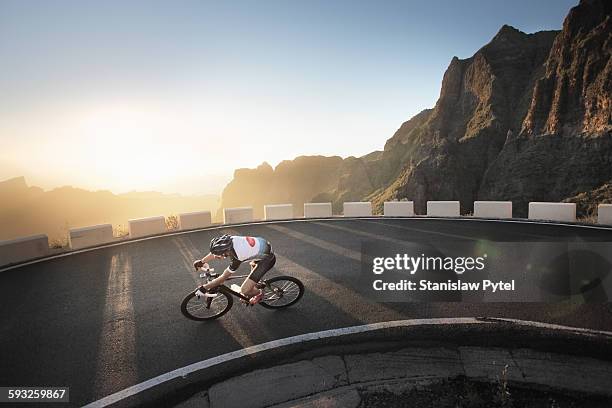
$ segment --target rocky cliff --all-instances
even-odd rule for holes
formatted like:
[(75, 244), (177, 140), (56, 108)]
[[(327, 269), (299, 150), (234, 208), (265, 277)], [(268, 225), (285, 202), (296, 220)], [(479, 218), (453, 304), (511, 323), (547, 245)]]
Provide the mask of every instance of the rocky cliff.
[(506, 141), (502, 150), (487, 171), (479, 196), (484, 199), (497, 198), (508, 198), (518, 203), (518, 214), (525, 215), (527, 201), (559, 201), (584, 193), (583, 196), (600, 196), (588, 193), (599, 188), (612, 178), (612, 2), (600, 0), (587, 0), (572, 9), (564, 22), (563, 30), (556, 38), (546, 61), (543, 75), (536, 81), (528, 112), (525, 116), (519, 133), (510, 135)]
[(245, 206), (253, 206), (257, 218), (263, 218), (263, 205), (268, 204), (293, 203), (296, 216), (303, 215), (303, 202), (309, 202), (315, 195), (334, 190), (342, 172), (345, 160), (337, 156), (332, 157), (316, 156), (302, 156), (290, 161), (283, 161), (274, 170), (268, 163), (264, 163), (255, 169), (239, 169), (235, 171), (233, 179), (225, 188), (222, 195), (222, 208), (227, 208)]
[[(506, 25), (502, 27), (492, 40), (468, 59), (453, 58), (443, 78), (440, 96), (434, 108), (423, 111), (403, 124), (386, 143), (383, 151), (356, 158), (299, 158), (278, 166), (239, 171), (223, 193), (222, 206), (252, 205), (256, 208), (266, 203), (291, 202), (299, 206), (306, 201), (332, 201), (338, 211), (343, 201), (371, 200), (379, 212), (384, 201), (405, 198), (415, 201), (415, 211), (424, 213), (427, 200), (460, 200), (464, 214), (471, 211), (474, 199), (513, 200), (517, 216), (526, 216), (527, 202), (531, 200), (559, 201), (597, 188), (612, 179), (611, 102), (612, 43), (610, 1), (584, 0), (566, 16), (562, 31), (549, 31), (527, 34)], [(253, 197), (252, 186), (265, 186), (267, 196), (263, 201)], [(302, 188), (303, 180), (320, 180)], [(323, 162), (329, 167), (319, 168)]]

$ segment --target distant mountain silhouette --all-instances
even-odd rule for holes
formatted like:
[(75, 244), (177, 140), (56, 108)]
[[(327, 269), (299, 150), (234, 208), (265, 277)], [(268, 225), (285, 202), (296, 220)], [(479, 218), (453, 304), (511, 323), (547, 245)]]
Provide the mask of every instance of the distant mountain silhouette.
[(375, 211), (380, 212), (384, 201), (404, 198), (415, 201), (415, 211), (424, 214), (427, 200), (460, 200), (463, 213), (471, 212), (474, 200), (513, 200), (515, 216), (526, 216), (528, 201), (581, 200), (580, 211), (594, 206), (583, 201), (589, 197), (597, 197), (610, 203), (609, 188), (601, 188), (612, 180), (612, 2), (603, 0), (583, 0), (566, 16), (562, 31), (549, 31), (527, 34), (507, 25), (503, 26), (490, 42), (468, 59), (453, 58), (443, 77), (440, 96), (434, 108), (425, 110), (403, 124), (386, 143), (382, 152), (374, 152), (362, 157), (303, 157), (283, 162), (273, 170), (267, 163), (254, 170), (239, 169), (222, 194), (222, 206), (254, 205), (260, 216), (262, 203), (297, 203), (297, 213), (301, 213), (301, 203), (311, 201), (332, 201), (335, 211), (340, 210), (344, 201), (368, 200), (373, 202)]
[(65, 240), (68, 228), (87, 226), (111, 222), (115, 227), (121, 226), (127, 231), (127, 219), (162, 215), (167, 216), (184, 212), (204, 210), (210, 210), (214, 215), (219, 203), (219, 198), (213, 195), (191, 196), (183, 196), (176, 194), (164, 194), (157, 192), (132, 192), (124, 194), (114, 194), (108, 191), (92, 191), (66, 186), (47, 191), (38, 187), (28, 186), (23, 176), (0, 182), (0, 241), (33, 234), (46, 233), (52, 240)]

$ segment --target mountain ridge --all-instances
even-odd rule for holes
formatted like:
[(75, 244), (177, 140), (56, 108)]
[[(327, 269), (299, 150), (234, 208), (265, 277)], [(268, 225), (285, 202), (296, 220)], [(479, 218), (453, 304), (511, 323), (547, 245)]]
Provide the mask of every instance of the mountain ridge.
[(4, 240), (41, 233), (47, 234), (51, 240), (65, 242), (69, 228), (80, 227), (109, 223), (127, 230), (127, 219), (163, 215), (168, 216), (184, 212), (210, 210), (214, 215), (219, 203), (219, 197), (214, 195), (184, 196), (154, 192), (133, 192), (118, 194), (105, 190), (91, 191), (70, 186), (63, 186), (46, 191), (39, 187), (27, 185), (26, 178), (22, 176), (0, 181), (0, 240)]
[[(462, 213), (471, 213), (474, 200), (506, 200), (515, 202), (515, 216), (526, 216), (528, 201), (560, 201), (597, 188), (612, 179), (611, 106), (611, 31), (610, 3), (602, 0), (583, 0), (569, 11), (561, 31), (544, 31), (528, 34), (507, 25), (502, 26), (493, 38), (471, 57), (466, 59), (452, 58), (443, 77), (439, 98), (434, 107), (421, 112), (401, 125), (378, 155), (333, 159), (334, 164), (316, 193), (311, 186), (307, 194), (300, 190), (301, 179), (308, 176), (281, 177), (282, 183), (277, 182), (277, 169), (269, 169), (260, 179), (262, 188), (283, 190), (283, 195), (268, 194), (268, 203), (288, 202), (331, 201), (336, 212), (341, 211), (342, 201), (372, 200), (375, 211), (380, 212), (384, 200), (413, 199), (417, 213), (425, 213), (427, 200), (459, 200)], [(238, 175), (231, 183), (232, 189), (222, 192), (222, 207), (252, 205), (256, 208), (262, 204), (241, 193), (249, 182), (258, 178), (255, 171), (247, 181)], [(278, 173), (290, 174), (288, 161)], [(301, 171), (317, 173), (318, 169), (302, 167)], [(328, 159), (318, 157), (320, 164)]]

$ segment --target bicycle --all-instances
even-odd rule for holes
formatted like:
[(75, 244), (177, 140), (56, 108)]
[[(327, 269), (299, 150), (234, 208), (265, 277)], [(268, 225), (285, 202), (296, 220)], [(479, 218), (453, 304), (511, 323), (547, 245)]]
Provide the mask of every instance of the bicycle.
[[(250, 298), (240, 293), (240, 287), (234, 284), (228, 287), (223, 284), (200, 295), (197, 294), (199, 287), (184, 298), (181, 304), (181, 311), (184, 316), (192, 320), (201, 321), (213, 320), (222, 316), (230, 310), (233, 305), (233, 297), (235, 296), (245, 303), (245, 306), (254, 306), (249, 303)], [(304, 294), (304, 285), (298, 278), (287, 276), (279, 276), (268, 279), (262, 279), (254, 286), (264, 291), (263, 298), (258, 304), (267, 309), (280, 309), (288, 307), (298, 302)], [(220, 275), (214, 272), (214, 268), (201, 269), (199, 277), (206, 280), (206, 284)], [(245, 278), (249, 275), (240, 275), (238, 276), (230, 276), (226, 281)]]

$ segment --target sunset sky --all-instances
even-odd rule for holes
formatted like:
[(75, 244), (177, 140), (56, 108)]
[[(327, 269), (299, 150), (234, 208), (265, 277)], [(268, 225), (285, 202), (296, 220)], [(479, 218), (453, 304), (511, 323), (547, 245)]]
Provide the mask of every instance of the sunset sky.
[(385, 1), (381, 2), (337, 1), (146, 1), (0, 1), (0, 143), (0, 180), (25, 175), (29, 183), (48, 189), (67, 184), (89, 189), (108, 189), (118, 193), (133, 190), (154, 190), (172, 193), (219, 193), (237, 167), (253, 167), (267, 160), (271, 165), (305, 154), (358, 156), (381, 148), (401, 123), (425, 108), (432, 107), (438, 97), (442, 76), (453, 55), (465, 59), (490, 40), (504, 23), (528, 32), (561, 28), (563, 18), (577, 1)]

